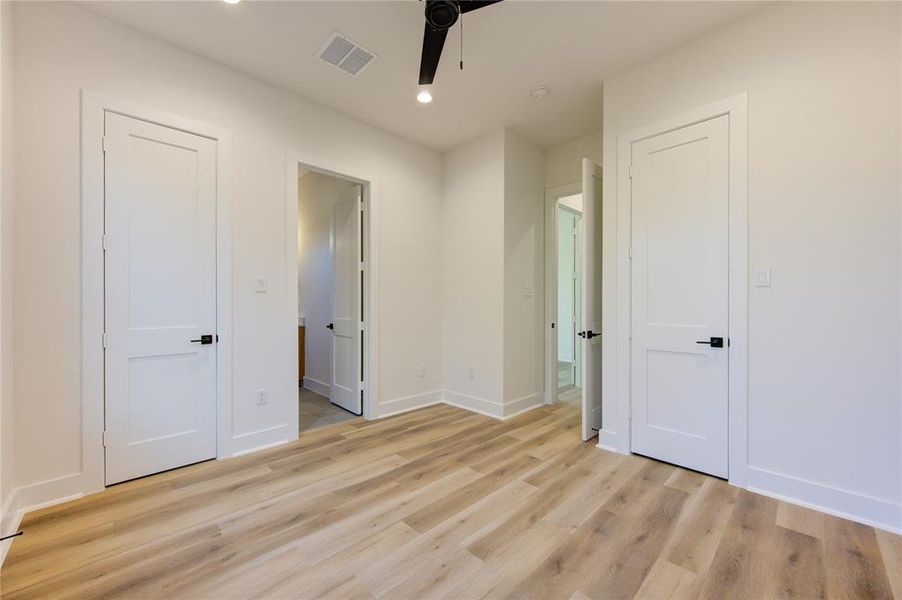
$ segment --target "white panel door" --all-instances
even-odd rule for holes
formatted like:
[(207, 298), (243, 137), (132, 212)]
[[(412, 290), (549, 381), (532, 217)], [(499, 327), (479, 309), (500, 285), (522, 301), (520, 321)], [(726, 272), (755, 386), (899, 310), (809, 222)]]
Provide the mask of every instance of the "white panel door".
[(355, 414), (362, 414), (361, 380), (361, 353), (360, 349), (361, 327), (361, 264), (362, 260), (361, 245), (361, 186), (354, 186), (345, 198), (334, 207), (332, 223), (333, 287), (333, 319), (331, 325), (333, 334), (332, 355), (332, 381), (330, 387), (330, 398), (333, 403)]
[(599, 291), (602, 278), (601, 263), (602, 168), (588, 159), (582, 159), (583, 212), (579, 238), (581, 242), (580, 254), (582, 272), (581, 285), (581, 324), (586, 329), (578, 334), (581, 339), (581, 359), (580, 363), (582, 396), (582, 439), (586, 441), (597, 435), (601, 427), (601, 384), (600, 375), (602, 354), (601, 321), (601, 295)]
[(632, 451), (724, 478), (728, 475), (728, 141), (728, 115), (635, 142), (632, 146), (632, 361), (631, 365)]
[(213, 140), (112, 113), (105, 113), (105, 408), (106, 484), (111, 484), (212, 458), (216, 456), (215, 379), (215, 344), (196, 342), (206, 335), (215, 343), (215, 254), (216, 144)]

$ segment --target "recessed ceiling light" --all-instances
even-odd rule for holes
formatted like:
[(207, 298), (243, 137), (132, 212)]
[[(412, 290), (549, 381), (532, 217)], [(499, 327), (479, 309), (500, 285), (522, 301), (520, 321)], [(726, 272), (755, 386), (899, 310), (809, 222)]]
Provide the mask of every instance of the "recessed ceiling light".
[(222, 0), (225, 2), (229, 4), (237, 4), (242, 0)]
[(421, 103), (426, 104), (431, 102), (433, 98), (429, 91), (423, 90), (418, 93), (416, 99)]

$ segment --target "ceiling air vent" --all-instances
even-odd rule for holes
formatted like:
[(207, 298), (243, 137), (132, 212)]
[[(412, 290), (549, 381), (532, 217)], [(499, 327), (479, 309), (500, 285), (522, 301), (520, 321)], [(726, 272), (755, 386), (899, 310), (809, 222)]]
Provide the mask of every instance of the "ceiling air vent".
[(346, 73), (355, 76), (362, 72), (365, 68), (375, 60), (376, 55), (360, 46), (355, 42), (337, 32), (333, 32), (317, 53), (318, 60), (334, 65)]

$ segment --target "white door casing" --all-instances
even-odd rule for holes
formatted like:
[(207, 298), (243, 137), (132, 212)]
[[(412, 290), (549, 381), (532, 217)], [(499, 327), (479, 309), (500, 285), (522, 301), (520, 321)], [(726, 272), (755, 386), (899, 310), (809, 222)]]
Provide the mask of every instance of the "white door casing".
[[(729, 116), (724, 115), (633, 142), (631, 153), (631, 200), (632, 204), (631, 255), (631, 451), (722, 477), (728, 476), (729, 234)], [(723, 339), (723, 347), (715, 347), (717, 338)]]
[(330, 398), (333, 403), (358, 415), (362, 414), (361, 381), (361, 280), (363, 259), (361, 249), (361, 187), (355, 184), (349, 191), (346, 197), (333, 208), (331, 241), (333, 262), (332, 379), (330, 386)]
[(109, 112), (105, 114), (104, 148), (105, 172), (105, 408), (106, 484), (110, 484), (216, 457), (216, 343), (197, 344), (202, 335), (216, 336), (216, 140)]
[(599, 377), (602, 355), (601, 318), (601, 295), (596, 293), (602, 275), (600, 270), (603, 264), (600, 259), (602, 244), (601, 233), (602, 203), (602, 168), (588, 159), (582, 160), (583, 213), (581, 223), (582, 240), (580, 252), (582, 273), (581, 282), (581, 323), (584, 330), (581, 335), (581, 389), (582, 420), (581, 427), (582, 439), (586, 441), (597, 435), (602, 425), (601, 419), (602, 411), (601, 384)]

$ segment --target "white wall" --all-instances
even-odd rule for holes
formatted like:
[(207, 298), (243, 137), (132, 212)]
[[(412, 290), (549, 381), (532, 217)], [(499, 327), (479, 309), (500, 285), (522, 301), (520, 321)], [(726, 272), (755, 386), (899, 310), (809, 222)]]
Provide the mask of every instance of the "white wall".
[[(443, 386), (451, 402), (469, 406), (479, 406), (488, 413), (503, 397), (504, 249), (504, 131), (497, 131), (449, 152), (444, 156), (444, 184), (441, 215), (442, 337)], [(473, 368), (473, 378), (467, 373)]]
[(443, 397), (444, 401), (503, 418), (541, 402), (544, 377), (542, 368), (543, 298), (543, 150), (507, 128), (492, 133), (445, 154), (445, 181), (442, 205), (442, 320)]
[[(379, 254), (378, 289), (372, 290), (379, 305), (380, 345), (376, 416), (400, 404), (409, 407), (429, 401), (440, 384), (439, 232), (442, 157), (437, 153), (260, 82), (235, 71), (103, 19), (69, 3), (17, 3), (15, 9), (16, 126), (27, 134), (17, 136), (15, 271), (16, 430), (29, 433), (16, 437), (15, 485), (55, 490), (56, 496), (78, 492), (81, 452), (79, 298), (79, 90), (92, 90), (206, 122), (231, 130), (233, 373), (234, 451), (274, 441), (266, 432), (282, 424), (286, 403), (296, 402), (294, 366), (286, 366), (272, 349), (284, 347), (296, 332), (286, 328), (285, 319), (297, 298), (293, 282), (287, 286), (285, 260), (291, 252), (285, 237), (286, 151), (292, 149), (374, 174), (377, 184), (378, 237), (373, 240)], [(270, 402), (259, 408), (254, 401), (254, 389), (269, 388)], [(254, 279), (258, 274), (269, 278), (269, 293), (254, 293)], [(416, 374), (419, 364), (428, 366), (423, 379)]]
[(298, 315), (305, 318), (305, 385), (322, 394), (323, 386), (329, 386), (332, 379), (331, 353), (332, 349), (332, 332), (325, 328), (332, 319), (333, 278), (332, 253), (330, 242), (333, 210), (348, 189), (359, 184), (315, 172), (309, 172), (299, 179), (299, 211)]
[(543, 171), (544, 153), (542, 149), (510, 129), (504, 131), (504, 344), (504, 414), (509, 415), (542, 402), (544, 383), (543, 354), (544, 348), (544, 180)]
[[(749, 265), (773, 268), (772, 288), (749, 287), (749, 476), (758, 488), (892, 527), (901, 528), (900, 399), (900, 24), (899, 5), (890, 3), (777, 3), (647, 64), (606, 80), (604, 104), (605, 336), (616, 335), (616, 270), (617, 135), (633, 128), (743, 92), (749, 93)], [(626, 382), (617, 382), (614, 344), (604, 345), (604, 428), (615, 427), (615, 395), (627, 393)]]
[(598, 131), (592, 134), (547, 148), (545, 153), (544, 170), (545, 187), (548, 189), (581, 182), (582, 172), (581, 160), (587, 158), (600, 165), (602, 164), (603, 139), (602, 132)]
[[(13, 479), (14, 465), (13, 340), (12, 318), (13, 278), (14, 159), (13, 66), (13, 7), (10, 2), (0, 3), (0, 535), (8, 535), (15, 524), (12, 504), (14, 487)], [(1, 560), (11, 542), (4, 542), (0, 555)]]

